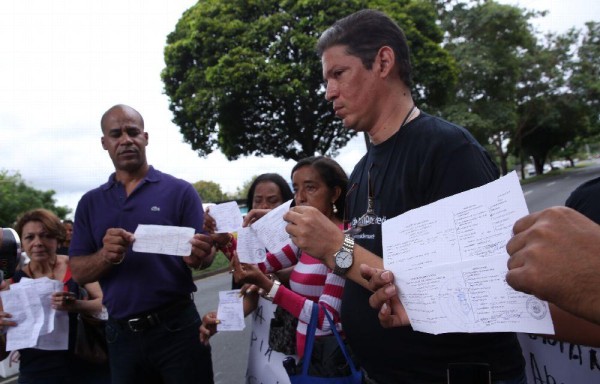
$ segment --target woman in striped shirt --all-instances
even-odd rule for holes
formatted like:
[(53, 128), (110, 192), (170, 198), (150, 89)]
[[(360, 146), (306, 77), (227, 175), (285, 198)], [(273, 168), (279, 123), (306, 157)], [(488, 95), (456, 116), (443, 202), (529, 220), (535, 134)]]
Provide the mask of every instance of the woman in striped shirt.
[[(338, 276), (318, 260), (303, 252), (298, 256), (293, 252), (279, 252), (275, 254), (268, 254), (265, 262), (258, 265), (240, 264), (236, 257), (233, 258), (234, 275), (237, 281), (256, 285), (272, 299), (274, 303), (280, 306), (299, 319), (296, 335), (298, 357), (303, 357), (307, 325), (310, 321), (313, 303), (320, 303), (320, 308), (316, 334), (317, 337), (331, 334), (330, 325), (324, 316), (323, 307), (327, 310), (336, 324), (337, 329), (341, 331), (339, 312), (345, 279)], [(343, 216), (348, 178), (346, 174), (338, 163), (327, 157), (320, 156), (301, 159), (292, 170), (292, 178), (295, 204), (316, 207), (339, 226), (340, 230), (344, 229)], [(267, 274), (294, 265), (290, 278), (290, 288), (275, 283)]]

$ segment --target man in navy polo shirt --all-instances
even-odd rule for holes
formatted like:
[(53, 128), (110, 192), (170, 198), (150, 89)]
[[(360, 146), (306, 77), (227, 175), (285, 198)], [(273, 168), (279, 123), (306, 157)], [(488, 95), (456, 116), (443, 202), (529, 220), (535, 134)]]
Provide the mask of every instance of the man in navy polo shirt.
[[(86, 193), (79, 202), (75, 216), (74, 232), (69, 253), (73, 276), (79, 284), (99, 280), (104, 293), (104, 303), (110, 316), (106, 329), (109, 351), (112, 383), (213, 383), (213, 376), (210, 349), (199, 342), (200, 317), (190, 296), (196, 289), (189, 267), (204, 268), (212, 263), (210, 252), (210, 236), (201, 233), (203, 221), (203, 211), (201, 201), (196, 191), (189, 183), (158, 171), (147, 163), (145, 148), (148, 144), (148, 133), (144, 131), (144, 120), (138, 111), (126, 105), (115, 105), (101, 117), (102, 147), (108, 151), (115, 168), (107, 183)], [(186, 257), (134, 252), (131, 247), (134, 240), (134, 232), (138, 224), (147, 224), (192, 227), (197, 231), (192, 240), (192, 253)]]

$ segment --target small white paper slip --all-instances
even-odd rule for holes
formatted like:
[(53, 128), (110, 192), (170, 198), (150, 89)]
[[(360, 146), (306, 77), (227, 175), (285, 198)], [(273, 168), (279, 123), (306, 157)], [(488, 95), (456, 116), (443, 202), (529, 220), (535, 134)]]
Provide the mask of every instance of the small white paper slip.
[(177, 256), (189, 256), (191, 253), (191, 245), (190, 240), (194, 237), (195, 229), (190, 227), (165, 226), (159, 225), (149, 225), (139, 224), (134, 234), (135, 238), (133, 245), (133, 251), (137, 252), (163, 254)]
[(261, 242), (253, 228), (249, 227), (245, 227), (238, 230), (237, 235), (237, 253), (240, 263), (257, 264), (265, 261), (266, 255), (265, 245)]
[(216, 223), (216, 227), (215, 232), (220, 233), (235, 232), (242, 227), (243, 218), (236, 202), (232, 201), (212, 206), (210, 208), (209, 213), (211, 217), (213, 217)]
[(243, 296), (240, 296), (240, 290), (230, 290), (228, 291), (219, 291), (219, 303), (217, 311), (217, 318), (220, 322), (217, 325), (217, 332), (226, 331), (240, 331), (244, 329), (245, 325), (243, 309)]
[(289, 200), (271, 211), (251, 225), (258, 237), (269, 251), (274, 253), (279, 251), (292, 242), (288, 234), (285, 229), (287, 222), (283, 220), (283, 215), (289, 210), (292, 200)]

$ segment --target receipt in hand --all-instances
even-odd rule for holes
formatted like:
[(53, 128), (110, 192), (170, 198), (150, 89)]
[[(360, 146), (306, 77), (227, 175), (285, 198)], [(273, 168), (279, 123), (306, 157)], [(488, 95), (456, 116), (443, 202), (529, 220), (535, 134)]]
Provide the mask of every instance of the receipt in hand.
[(132, 251), (146, 253), (153, 253), (180, 256), (189, 256), (191, 253), (191, 245), (190, 241), (193, 237), (195, 232), (195, 228), (185, 227), (154, 225), (149, 225), (139, 224), (134, 234), (135, 238)]
[(220, 322), (217, 325), (217, 331), (236, 331), (243, 330), (245, 326), (243, 308), (243, 297), (239, 295), (239, 290), (232, 290), (228, 291), (219, 291), (219, 303), (217, 311), (217, 318)]

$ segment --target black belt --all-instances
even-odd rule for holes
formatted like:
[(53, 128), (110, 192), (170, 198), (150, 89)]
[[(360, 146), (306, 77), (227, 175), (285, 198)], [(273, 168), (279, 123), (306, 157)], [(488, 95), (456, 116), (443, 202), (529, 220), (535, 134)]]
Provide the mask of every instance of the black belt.
[(141, 314), (128, 319), (112, 319), (123, 328), (128, 329), (134, 332), (139, 332), (144, 331), (161, 323), (179, 313), (193, 302), (190, 298), (187, 298), (178, 300), (160, 308), (155, 311)]

